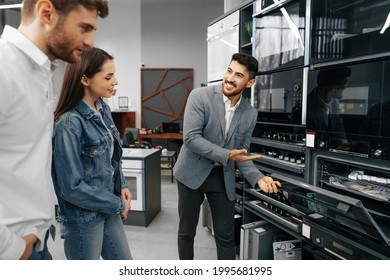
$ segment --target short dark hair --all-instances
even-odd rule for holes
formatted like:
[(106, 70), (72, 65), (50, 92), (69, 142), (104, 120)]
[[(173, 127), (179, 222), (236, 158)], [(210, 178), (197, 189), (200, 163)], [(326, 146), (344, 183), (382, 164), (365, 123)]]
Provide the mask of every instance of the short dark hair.
[(320, 70), (317, 76), (317, 83), (318, 87), (325, 88), (329, 88), (334, 85), (340, 85), (346, 78), (350, 77), (351, 73), (351, 68), (347, 67), (341, 67), (337, 68)]
[(231, 61), (236, 61), (240, 64), (245, 66), (248, 70), (250, 75), (250, 78), (253, 79), (256, 77), (258, 70), (258, 63), (257, 59), (252, 56), (248, 54), (242, 53), (236, 53), (232, 55)]
[[(104, 18), (108, 16), (109, 11), (108, 4), (107, 0), (69, 0), (63, 1), (65, 0), (50, 0), (50, 1), (58, 12), (65, 15), (74, 9), (79, 5), (81, 5), (89, 9), (96, 9), (99, 17)], [(32, 17), (37, 0), (24, 0), (21, 14), (23, 19), (27, 19)]]

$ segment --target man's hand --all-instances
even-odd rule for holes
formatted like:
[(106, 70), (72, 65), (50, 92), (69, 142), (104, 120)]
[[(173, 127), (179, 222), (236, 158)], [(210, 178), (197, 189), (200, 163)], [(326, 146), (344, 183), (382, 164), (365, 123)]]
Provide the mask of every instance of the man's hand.
[(32, 253), (33, 247), (36, 242), (37, 242), (37, 238), (34, 234), (30, 234), (23, 237), (26, 243), (26, 247), (24, 252), (20, 258), (20, 260), (25, 260), (29, 258)]
[(131, 203), (132, 195), (128, 188), (123, 188), (121, 194), (121, 196), (125, 203), (125, 210), (121, 213), (121, 217), (122, 219), (126, 219), (128, 215), (128, 212), (131, 208)]
[(261, 190), (267, 193), (274, 193), (278, 192), (278, 187), (280, 187), (282, 186), (280, 182), (278, 181), (272, 180), (274, 179), (268, 176), (264, 176), (264, 177), (257, 182), (257, 183)]
[(246, 149), (243, 149), (239, 150), (231, 150), (229, 156), (229, 160), (241, 162), (249, 161), (261, 157), (261, 155), (248, 155)]

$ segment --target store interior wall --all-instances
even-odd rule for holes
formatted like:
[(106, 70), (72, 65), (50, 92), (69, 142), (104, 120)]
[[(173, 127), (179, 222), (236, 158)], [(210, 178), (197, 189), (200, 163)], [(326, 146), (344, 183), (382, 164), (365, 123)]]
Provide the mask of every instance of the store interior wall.
[[(120, 96), (128, 96), (130, 101), (130, 109), (136, 111), (136, 126), (140, 128), (141, 120), (140, 108), (141, 104), (140, 71), (142, 66), (149, 68), (171, 67), (176, 68), (194, 68), (195, 75), (194, 86), (198, 87), (207, 80), (207, 23), (224, 14), (224, 0), (134, 0), (130, 1), (124, 0), (109, 0), (110, 17), (98, 20), (98, 28), (95, 34), (95, 46), (103, 48), (115, 56), (116, 74), (119, 82), (116, 98)], [(117, 104), (117, 99), (113, 99), (113, 105)]]
[[(116, 75), (119, 82), (117, 94), (110, 103), (113, 110), (118, 108), (118, 96), (129, 96), (129, 110), (136, 111), (136, 126), (140, 128), (141, 118), (140, 111), (141, 83), (140, 70), (142, 66), (149, 68), (194, 68), (194, 87), (199, 87), (201, 83), (206, 83), (207, 77), (207, 27), (210, 21), (224, 15), (224, 0), (109, 0), (110, 15), (104, 19), (98, 19), (98, 25), (95, 34), (95, 46), (105, 50), (115, 57)], [(54, 91), (57, 99), (62, 85), (62, 79), (66, 64), (61, 62), (53, 78)], [(15, 20), (19, 23), (19, 18), (14, 20), (7, 18), (7, 24)], [(12, 26), (17, 27), (16, 21)]]
[(109, 0), (110, 17), (98, 20), (98, 28), (95, 34), (95, 45), (108, 51), (115, 56), (116, 74), (119, 81), (117, 95), (113, 99), (114, 111), (117, 106), (117, 97), (122, 96), (129, 96), (129, 109), (136, 111), (136, 126), (141, 127), (141, 100), (140, 71), (141, 67), (154, 68), (164, 67), (183, 68), (194, 68), (195, 73), (194, 86), (197, 87), (206, 81), (207, 73), (207, 24), (224, 13), (224, 0), (134, 0), (130, 1), (122, 0)]
[(139, 113), (140, 109), (140, 85), (141, 43), (141, 0), (133, 0), (129, 1), (123, 0), (109, 0), (109, 16), (104, 19), (98, 19), (98, 26), (95, 35), (95, 46), (103, 49), (114, 56), (116, 71), (115, 75), (119, 83), (116, 87), (118, 91), (113, 99), (109, 102), (112, 110), (119, 110), (118, 97), (123, 96), (127, 96), (129, 101), (129, 110), (136, 111), (136, 122), (140, 119)]
[(194, 68), (194, 87), (200, 87), (201, 83), (207, 83), (207, 27), (209, 22), (223, 14), (223, 0), (141, 0), (141, 63), (147, 68)]

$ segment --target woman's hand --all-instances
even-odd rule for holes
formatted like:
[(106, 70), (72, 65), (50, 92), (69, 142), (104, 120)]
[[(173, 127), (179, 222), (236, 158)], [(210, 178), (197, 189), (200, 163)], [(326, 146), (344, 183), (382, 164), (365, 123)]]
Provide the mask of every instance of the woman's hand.
[(125, 204), (125, 210), (121, 213), (121, 217), (122, 219), (126, 219), (128, 214), (128, 212), (131, 208), (131, 203), (132, 195), (128, 188), (123, 188), (121, 194), (121, 198), (124, 200)]

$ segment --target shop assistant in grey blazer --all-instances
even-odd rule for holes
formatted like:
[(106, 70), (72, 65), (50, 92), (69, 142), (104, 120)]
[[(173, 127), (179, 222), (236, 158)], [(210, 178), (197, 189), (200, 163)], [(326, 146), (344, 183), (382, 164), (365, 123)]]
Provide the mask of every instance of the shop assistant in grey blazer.
[(178, 245), (180, 259), (194, 259), (194, 240), (201, 205), (205, 194), (209, 203), (212, 215), (214, 234), (216, 242), (218, 259), (235, 259), (234, 222), (235, 178), (237, 168), (253, 187), (260, 187), (263, 192), (277, 192), (277, 188), (282, 185), (270, 177), (264, 175), (255, 167), (252, 160), (261, 156), (248, 154), (251, 136), (257, 120), (257, 110), (246, 101), (241, 98), (243, 90), (252, 86), (255, 82), (255, 76), (258, 70), (258, 61), (250, 55), (240, 54), (234, 54), (225, 74), (222, 83), (217, 85), (195, 89), (191, 92), (187, 101), (184, 117), (183, 138), (183, 144), (174, 168), (174, 175), (178, 182), (179, 204), (179, 222)]

